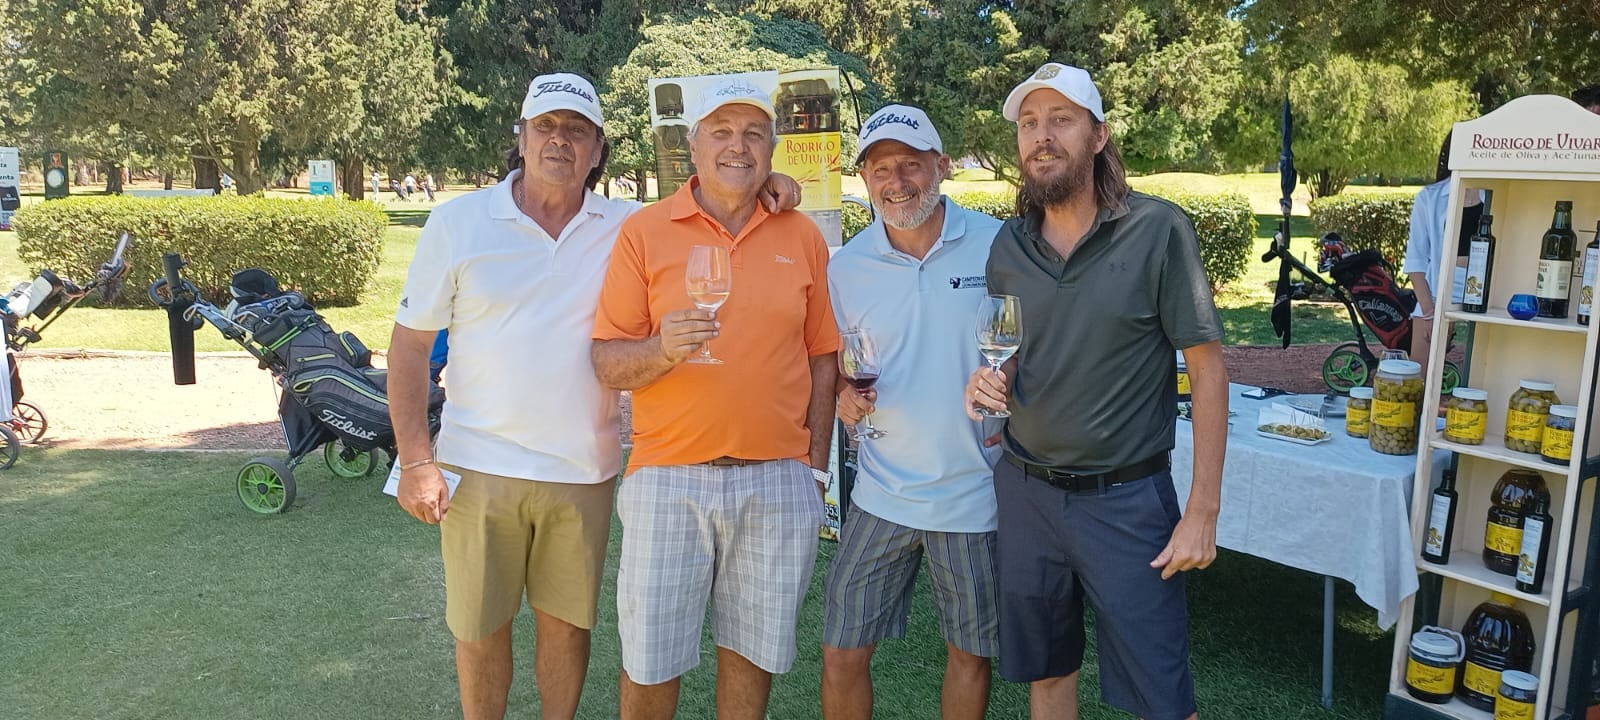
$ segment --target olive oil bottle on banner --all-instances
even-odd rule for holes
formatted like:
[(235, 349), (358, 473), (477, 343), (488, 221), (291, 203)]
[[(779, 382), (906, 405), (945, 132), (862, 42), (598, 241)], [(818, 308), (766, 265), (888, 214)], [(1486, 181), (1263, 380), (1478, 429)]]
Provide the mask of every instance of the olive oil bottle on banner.
[(1492, 593), (1490, 600), (1477, 606), (1469, 617), (1461, 632), (1466, 644), (1463, 669), (1456, 698), (1477, 709), (1492, 713), (1499, 688), (1502, 672), (1506, 670), (1532, 671), (1536, 645), (1532, 624), (1526, 615), (1515, 607), (1515, 599), (1501, 593)]
[(1557, 201), (1552, 226), (1543, 236), (1536, 287), (1538, 307), (1537, 317), (1561, 319), (1567, 318), (1569, 313), (1570, 282), (1575, 251), (1576, 237), (1571, 225), (1572, 201)]
[(1579, 295), (1577, 315), (1577, 321), (1580, 325), (1589, 326), (1592, 310), (1595, 284), (1600, 273), (1600, 221), (1597, 221), (1597, 226), (1594, 232), (1595, 237), (1586, 247), (1584, 252), (1583, 271)]
[(1458, 496), (1456, 489), (1456, 471), (1445, 469), (1440, 486), (1433, 491), (1429, 511), (1427, 528), (1421, 553), (1424, 560), (1437, 564), (1448, 564), (1453, 537), (1453, 528)]
[(1553, 521), (1549, 511), (1550, 497), (1536, 494), (1531, 503), (1530, 509), (1523, 519), (1522, 540), (1516, 580), (1517, 590), (1531, 594), (1540, 594), (1543, 590), (1551, 536), (1550, 527)]
[(1480, 216), (1477, 232), (1469, 239), (1469, 248), (1467, 270), (1462, 299), (1462, 311), (1481, 314), (1487, 312), (1492, 276), (1494, 251), (1496, 240), (1491, 231), (1493, 216), (1486, 212)]

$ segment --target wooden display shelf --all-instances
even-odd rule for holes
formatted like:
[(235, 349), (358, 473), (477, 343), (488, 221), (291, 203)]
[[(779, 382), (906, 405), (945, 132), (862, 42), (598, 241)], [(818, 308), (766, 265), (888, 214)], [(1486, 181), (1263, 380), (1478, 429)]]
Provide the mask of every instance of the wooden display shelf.
[(1537, 595), (1522, 592), (1515, 587), (1516, 577), (1499, 574), (1484, 566), (1479, 553), (1467, 552), (1457, 549), (1451, 551), (1451, 563), (1440, 565), (1426, 561), (1419, 555), (1416, 559), (1419, 570), (1451, 579), (1492, 592), (1498, 592), (1535, 605), (1549, 607), (1552, 603), (1551, 584), (1547, 576), (1545, 593)]
[(1454, 306), (1445, 314), (1446, 320), (1475, 323), (1482, 323), (1551, 331), (1578, 333), (1587, 333), (1588, 326), (1578, 324), (1574, 316), (1564, 319), (1535, 318), (1527, 320), (1517, 319), (1509, 315), (1505, 308), (1491, 308), (1485, 313), (1468, 313), (1460, 310), (1458, 306)]
[(1432, 449), (1445, 449), (1458, 454), (1490, 460), (1539, 472), (1565, 475), (1572, 470), (1571, 464), (1556, 464), (1544, 460), (1541, 455), (1511, 450), (1505, 447), (1503, 437), (1486, 437), (1481, 445), (1466, 445), (1445, 440), (1442, 433), (1432, 433), (1429, 444)]

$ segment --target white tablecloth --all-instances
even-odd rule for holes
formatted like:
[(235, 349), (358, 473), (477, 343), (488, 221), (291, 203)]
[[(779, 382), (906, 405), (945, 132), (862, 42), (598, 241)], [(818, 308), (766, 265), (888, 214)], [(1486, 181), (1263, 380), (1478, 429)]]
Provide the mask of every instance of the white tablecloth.
[[(1411, 545), (1408, 511), (1416, 462), (1415, 456), (1390, 456), (1371, 451), (1366, 440), (1346, 436), (1342, 417), (1326, 420), (1332, 440), (1310, 447), (1257, 435), (1257, 416), (1262, 407), (1286, 401), (1286, 396), (1259, 402), (1238, 396), (1250, 386), (1230, 386), (1230, 408), (1236, 412), (1228, 438), (1217, 537), (1217, 545), (1281, 564), (1350, 581), (1363, 601), (1377, 610), (1380, 625), (1386, 629), (1395, 623), (1402, 601), (1419, 588)], [(1187, 501), (1192, 480), (1193, 434), (1190, 422), (1178, 420), (1172, 472), (1180, 501)], [(1449, 452), (1439, 450), (1434, 467), (1442, 469)]]

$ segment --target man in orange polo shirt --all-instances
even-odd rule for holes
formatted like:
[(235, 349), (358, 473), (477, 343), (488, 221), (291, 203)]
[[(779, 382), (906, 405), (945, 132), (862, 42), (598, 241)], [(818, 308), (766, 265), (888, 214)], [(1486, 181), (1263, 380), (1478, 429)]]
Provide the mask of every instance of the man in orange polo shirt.
[[(777, 141), (770, 95), (733, 76), (713, 82), (701, 98), (691, 125), (690, 149), (698, 174), (672, 196), (625, 221), (605, 279), (595, 322), (593, 360), (601, 384), (633, 392), (633, 449), (616, 504), (624, 530), (617, 591), (623, 666), (620, 703), (623, 720), (671, 719), (677, 709), (679, 677), (698, 664), (706, 601), (713, 598), (719, 718), (764, 718), (773, 674), (789, 671), (796, 655), (795, 623), (812, 575), (820, 524), (834, 408), (838, 341), (825, 276), (828, 251), (815, 223), (799, 212), (769, 213), (756, 201)], [(731, 259), (732, 291), (716, 311), (697, 310), (686, 291), (685, 275), (692, 246), (726, 247)], [(711, 340), (716, 364), (686, 362)]]

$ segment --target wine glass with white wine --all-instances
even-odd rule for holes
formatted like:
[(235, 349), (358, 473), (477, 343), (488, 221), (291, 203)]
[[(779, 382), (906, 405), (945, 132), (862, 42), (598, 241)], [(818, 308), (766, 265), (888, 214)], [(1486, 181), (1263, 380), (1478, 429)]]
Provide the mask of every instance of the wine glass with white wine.
[[(686, 269), (685, 278), (687, 294), (698, 309), (714, 312), (725, 303), (731, 293), (731, 263), (728, 248), (719, 246), (695, 245), (691, 250)], [(723, 364), (721, 360), (711, 356), (709, 340), (703, 343), (700, 354), (691, 357), (685, 362), (699, 364)]]
[[(977, 343), (981, 354), (997, 374), (1001, 366), (1019, 350), (1022, 339), (1020, 300), (1014, 295), (988, 295), (981, 302), (977, 330)], [(1010, 417), (1008, 410), (994, 410), (982, 405), (976, 405), (975, 412), (986, 417)]]

